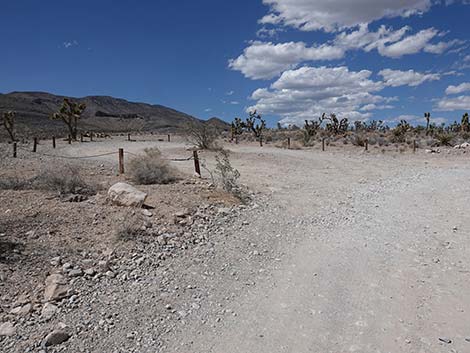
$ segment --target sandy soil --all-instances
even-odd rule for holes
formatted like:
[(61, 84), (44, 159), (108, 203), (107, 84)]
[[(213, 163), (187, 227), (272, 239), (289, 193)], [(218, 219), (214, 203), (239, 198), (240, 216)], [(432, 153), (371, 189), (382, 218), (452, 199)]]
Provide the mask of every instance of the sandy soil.
[[(125, 334), (129, 327), (118, 324), (112, 334), (80, 346), (78, 340), (71, 340), (63, 351), (106, 352), (273, 352), (465, 352), (470, 350), (470, 329), (468, 322), (470, 283), (469, 209), (470, 173), (469, 153), (443, 150), (440, 154), (401, 152), (373, 148), (367, 153), (358, 147), (334, 147), (322, 153), (317, 146), (307, 150), (288, 150), (267, 146), (260, 148), (254, 145), (228, 145), (233, 165), (242, 173), (241, 181), (260, 194), (255, 198), (255, 212), (250, 208), (226, 225), (212, 240), (207, 261), (191, 262), (188, 258), (179, 260), (177, 281), (198, 289), (198, 309), (181, 319), (161, 338), (164, 343), (152, 346), (151, 332), (143, 328), (153, 314), (148, 304), (155, 292), (153, 287), (134, 288), (131, 295), (141, 301), (119, 307), (121, 317), (134, 324), (137, 337), (142, 330), (143, 341), (133, 344)], [(188, 157), (184, 142), (120, 141), (116, 139), (74, 146), (61, 145), (54, 153), (72, 156), (99, 154), (123, 148), (126, 152), (139, 153), (143, 148), (157, 145), (169, 159)], [(117, 154), (93, 159), (115, 169)], [(185, 292), (174, 305), (191, 305), (195, 294)], [(173, 163), (185, 173), (193, 173), (192, 161)], [(201, 156), (206, 166), (212, 168), (214, 153), (203, 152)]]

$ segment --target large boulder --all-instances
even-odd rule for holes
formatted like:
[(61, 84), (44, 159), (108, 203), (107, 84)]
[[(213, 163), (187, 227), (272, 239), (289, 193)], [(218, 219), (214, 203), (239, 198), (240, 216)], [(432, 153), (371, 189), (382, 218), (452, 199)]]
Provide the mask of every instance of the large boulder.
[(142, 207), (147, 197), (147, 194), (126, 183), (120, 182), (110, 187), (108, 191), (108, 199), (114, 204), (119, 206), (134, 207)]

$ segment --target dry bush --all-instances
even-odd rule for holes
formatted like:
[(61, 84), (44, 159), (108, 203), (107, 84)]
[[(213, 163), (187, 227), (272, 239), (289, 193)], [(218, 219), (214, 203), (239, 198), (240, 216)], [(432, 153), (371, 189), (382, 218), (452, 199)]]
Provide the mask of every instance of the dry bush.
[(216, 166), (215, 170), (212, 174), (212, 178), (215, 184), (220, 187), (225, 191), (230, 193), (236, 197), (243, 202), (248, 201), (248, 197), (241, 186), (237, 183), (240, 176), (239, 171), (232, 166), (229, 157), (229, 151), (223, 150), (215, 157), (216, 161)]
[(0, 190), (21, 190), (30, 189), (31, 187), (31, 183), (29, 180), (21, 179), (18, 175), (14, 175), (12, 176), (1, 176), (0, 179)]
[(134, 158), (129, 162), (129, 167), (128, 169), (132, 180), (137, 183), (142, 185), (161, 184), (166, 184), (171, 183), (177, 180), (177, 174), (175, 169), (174, 169), (162, 158), (160, 150), (157, 148), (144, 149), (145, 154)]
[(220, 148), (217, 143), (217, 139), (220, 135), (218, 129), (211, 125), (200, 122), (189, 122), (185, 127), (186, 138), (188, 142), (201, 149), (214, 150), (219, 150)]
[(93, 195), (96, 194), (97, 186), (85, 182), (81, 176), (80, 173), (79, 167), (75, 165), (54, 165), (42, 170), (32, 181), (33, 188), (37, 189), (57, 192), (61, 195), (72, 194)]
[(142, 234), (143, 232), (142, 228), (143, 224), (142, 218), (133, 213), (129, 213), (122, 219), (118, 222), (115, 228), (115, 236), (117, 240), (122, 241), (126, 241), (133, 240), (137, 236)]

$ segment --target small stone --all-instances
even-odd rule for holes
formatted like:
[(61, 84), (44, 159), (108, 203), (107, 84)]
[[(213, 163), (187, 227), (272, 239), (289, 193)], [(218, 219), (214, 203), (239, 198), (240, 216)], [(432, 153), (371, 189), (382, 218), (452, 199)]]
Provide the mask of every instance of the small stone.
[(90, 276), (94, 276), (96, 272), (93, 268), (89, 268), (89, 269), (84, 270), (85, 275)]
[(68, 275), (71, 277), (79, 277), (83, 275), (83, 271), (80, 269), (74, 269), (70, 271), (69, 271)]
[(62, 275), (58, 274), (52, 274), (46, 278), (45, 285), (45, 292), (44, 297), (46, 301), (52, 301), (62, 299), (68, 295), (69, 288), (66, 280)]
[(47, 346), (57, 345), (62, 343), (66, 341), (70, 338), (70, 335), (66, 332), (62, 330), (58, 329), (59, 330), (55, 330), (48, 334), (44, 340), (44, 345)]
[(440, 338), (439, 337), (439, 341), (440, 341), (447, 344), (451, 344), (452, 342), (452, 340), (447, 338), (442, 338), (444, 337)]
[(58, 308), (56, 305), (50, 303), (46, 303), (43, 307), (41, 311), (41, 318), (46, 321), (51, 319), (54, 315), (56, 312)]
[(1, 324), (0, 325), (0, 336), (14, 336), (16, 333), (16, 329), (13, 324), (14, 323), (9, 322), (5, 322)]
[(32, 305), (33, 304), (29, 303), (28, 304), (14, 308), (10, 311), (10, 313), (15, 315), (24, 316), (28, 314), (32, 311)]
[(153, 213), (146, 209), (142, 209), (142, 211), (141, 211), (144, 216), (148, 217), (152, 217)]

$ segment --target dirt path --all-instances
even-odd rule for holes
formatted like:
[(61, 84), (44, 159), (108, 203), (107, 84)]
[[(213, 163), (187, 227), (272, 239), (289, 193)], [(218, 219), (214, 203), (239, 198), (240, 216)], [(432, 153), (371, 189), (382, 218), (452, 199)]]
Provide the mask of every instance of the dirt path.
[[(233, 164), (241, 171), (243, 182), (269, 196), (261, 214), (243, 227), (235, 227), (226, 234), (227, 239), (240, 239), (253, 245), (251, 250), (232, 251), (229, 264), (226, 255), (211, 263), (216, 275), (208, 279), (204, 276), (208, 302), (218, 304), (201, 317), (188, 317), (162, 351), (222, 353), (239, 352), (253, 353), (297, 352), (463, 352), (470, 351), (470, 330), (468, 315), (470, 311), (470, 260), (468, 203), (470, 170), (467, 156), (408, 155), (348, 152), (291, 151), (265, 147), (231, 146)], [(184, 155), (183, 145), (163, 145), (159, 147), (169, 155)], [(236, 268), (237, 279), (233, 279), (235, 272), (226, 271), (226, 265)], [(231, 245), (224, 244), (214, 248), (220, 252)], [(181, 169), (191, 173), (191, 163)], [(138, 310), (131, 310), (128, 315), (138, 315)], [(187, 273), (188, 278), (193, 278), (195, 273)], [(207, 155), (210, 166), (211, 155)]]

